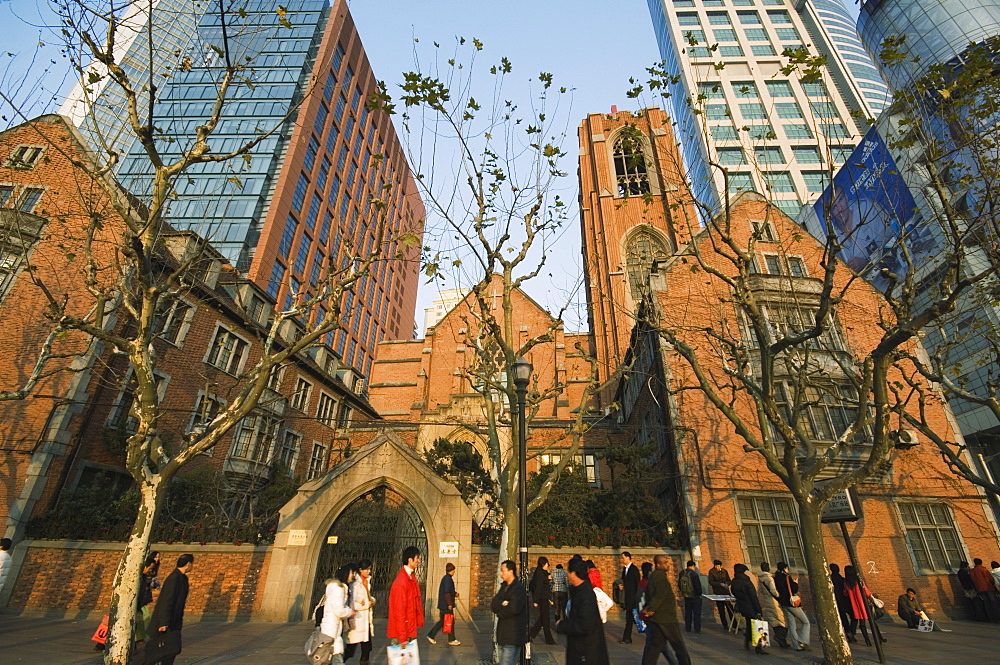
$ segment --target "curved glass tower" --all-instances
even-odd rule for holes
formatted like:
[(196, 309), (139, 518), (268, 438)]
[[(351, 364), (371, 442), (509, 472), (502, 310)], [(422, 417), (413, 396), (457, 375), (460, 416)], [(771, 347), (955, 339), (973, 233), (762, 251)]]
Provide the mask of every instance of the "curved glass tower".
[[(1000, 33), (1000, 5), (994, 0), (869, 0), (862, 5), (857, 27), (865, 48), (879, 67), (885, 79), (896, 90), (925, 74), (932, 64), (947, 62), (959, 56), (972, 43), (979, 43)], [(891, 36), (907, 36), (902, 49), (910, 56), (899, 66), (883, 67), (880, 55), (884, 40)]]

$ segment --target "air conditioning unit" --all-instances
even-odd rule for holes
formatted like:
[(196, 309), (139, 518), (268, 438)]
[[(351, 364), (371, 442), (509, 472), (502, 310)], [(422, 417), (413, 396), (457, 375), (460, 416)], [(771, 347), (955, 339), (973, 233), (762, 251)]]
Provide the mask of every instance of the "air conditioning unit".
[(916, 431), (911, 430), (894, 430), (889, 434), (894, 441), (894, 448), (901, 450), (906, 450), (916, 446), (919, 442)]

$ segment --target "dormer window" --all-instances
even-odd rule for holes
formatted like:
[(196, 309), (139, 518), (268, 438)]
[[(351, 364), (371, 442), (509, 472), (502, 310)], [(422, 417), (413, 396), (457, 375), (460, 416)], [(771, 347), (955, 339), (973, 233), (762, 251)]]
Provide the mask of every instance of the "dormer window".
[(16, 147), (12, 152), (6, 165), (11, 168), (27, 170), (33, 168), (38, 162), (44, 150), (44, 146), (22, 144)]
[(643, 142), (642, 138), (631, 133), (622, 133), (615, 142), (613, 155), (619, 196), (639, 196), (650, 192), (650, 187)]

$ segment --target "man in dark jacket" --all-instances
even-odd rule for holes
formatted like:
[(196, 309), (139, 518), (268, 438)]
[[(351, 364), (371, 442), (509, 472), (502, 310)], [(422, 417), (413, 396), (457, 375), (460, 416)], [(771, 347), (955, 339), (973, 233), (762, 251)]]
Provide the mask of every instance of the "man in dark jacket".
[(840, 572), (840, 568), (838, 564), (830, 564), (829, 569), (831, 573), (830, 578), (834, 589), (834, 593), (839, 616), (845, 629), (850, 625), (851, 619), (849, 602), (844, 592), (845, 578)]
[(549, 560), (541, 555), (538, 559), (537, 566), (529, 583), (529, 590), (533, 605), (536, 609), (537, 618), (536, 622), (529, 632), (529, 639), (532, 640), (544, 629), (546, 644), (552, 645), (556, 643), (552, 637), (550, 625), (550, 608), (551, 592), (549, 580)]
[[(151, 637), (160, 632), (178, 632), (182, 630), (185, 605), (189, 590), (188, 575), (192, 569), (194, 557), (190, 554), (182, 554), (177, 561), (176, 567), (164, 580), (160, 593), (150, 619), (149, 630)], [(159, 661), (163, 665), (173, 665), (176, 655)], [(155, 641), (155, 636), (150, 639)]]
[(524, 645), (527, 641), (528, 619), (526, 591), (517, 576), (516, 564), (511, 560), (506, 560), (500, 565), (501, 585), (491, 602), (491, 610), (497, 616), (496, 635), (496, 642), (500, 649), (500, 658), (499, 665), (515, 665), (518, 661)]
[(957, 572), (957, 576), (965, 596), (968, 600), (972, 609), (972, 614), (971, 619), (977, 621), (988, 621), (984, 603), (980, 600), (971, 576), (971, 570), (967, 561), (961, 561)]
[(679, 588), (684, 600), (684, 622), (686, 632), (700, 633), (701, 629), (702, 597), (703, 591), (700, 574), (698, 573), (695, 561), (689, 559), (685, 570), (681, 572), (678, 580)]
[(569, 610), (566, 617), (555, 625), (557, 632), (567, 635), (566, 665), (610, 665), (601, 616), (597, 604), (597, 599), (589, 579), (587, 564), (582, 561), (572, 561), (568, 568), (568, 579), (570, 584), (569, 599)]
[[(708, 581), (712, 594), (716, 595), (725, 596), (731, 595), (730, 585), (731, 581), (728, 571), (723, 568), (721, 560), (715, 559), (713, 562), (713, 568), (708, 571)], [(721, 623), (724, 629), (728, 629), (732, 620), (732, 609), (727, 601), (716, 601), (717, 608)]]
[[(734, 574), (730, 586), (731, 592), (735, 599), (736, 611), (745, 618), (745, 649), (749, 650), (751, 642), (751, 619), (761, 619), (762, 610), (755, 586), (747, 574), (748, 567), (742, 563), (734, 565)], [(755, 646), (756, 653), (767, 654), (759, 644)]]
[(631, 643), (631, 637), (634, 624), (633, 610), (637, 607), (638, 588), (641, 577), (637, 566), (633, 564), (630, 552), (622, 552), (621, 558), (623, 566), (622, 575), (622, 584), (624, 596), (625, 626), (624, 632), (620, 643)]
[[(430, 629), (427, 638), (432, 645), (436, 643), (436, 635), (443, 628), (446, 615), (454, 615), (454, 609), (457, 595), (453, 578), (456, 568), (454, 564), (449, 562), (446, 566), (446, 573), (439, 584), (438, 607), (440, 614), (439, 621)], [(455, 638), (454, 619), (450, 632), (444, 632), (449, 638), (448, 645), (457, 646), (462, 643)]]
[(647, 641), (643, 652), (642, 665), (655, 665), (668, 642), (674, 650), (678, 665), (690, 665), (691, 661), (682, 636), (677, 624), (676, 599), (667, 574), (670, 567), (669, 558), (665, 555), (655, 555), (654, 560), (655, 569), (650, 575), (646, 593), (646, 602), (643, 612), (643, 616), (647, 622)]

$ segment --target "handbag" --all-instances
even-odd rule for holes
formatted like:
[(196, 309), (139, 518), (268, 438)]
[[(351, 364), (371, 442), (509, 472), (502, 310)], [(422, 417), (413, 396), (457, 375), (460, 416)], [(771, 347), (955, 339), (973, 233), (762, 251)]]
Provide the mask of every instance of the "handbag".
[(759, 619), (750, 619), (750, 638), (751, 644), (762, 648), (770, 646), (769, 625), (767, 621)]
[(871, 600), (873, 604), (876, 608), (883, 609), (885, 605), (884, 601), (883, 601), (876, 596), (871, 596)]
[(786, 574), (786, 581), (790, 595), (789, 598), (790, 605), (793, 607), (800, 607), (802, 603), (801, 597), (797, 594), (793, 593), (791, 584), (792, 584), (790, 575)]
[(322, 633), (317, 627), (310, 636), (305, 645), (305, 650), (308, 661), (311, 665), (325, 665), (331, 662), (335, 651), (335, 639)]
[(446, 634), (452, 635), (454, 628), (454, 614), (448, 613), (443, 616), (443, 625), (442, 632)]
[(639, 633), (646, 633), (647, 629), (647, 625), (642, 616), (642, 614), (638, 608), (634, 608), (631, 610), (634, 622)]
[(144, 662), (147, 665), (151, 665), (175, 656), (182, 651), (181, 631), (157, 631), (153, 637), (147, 641), (145, 649)]
[(101, 623), (90, 640), (100, 644), (106, 644), (108, 630), (109, 614), (103, 615)]
[(412, 639), (407, 642), (405, 647), (398, 645), (391, 645), (387, 646), (387, 651), (388, 665), (419, 665), (420, 659), (416, 640)]

